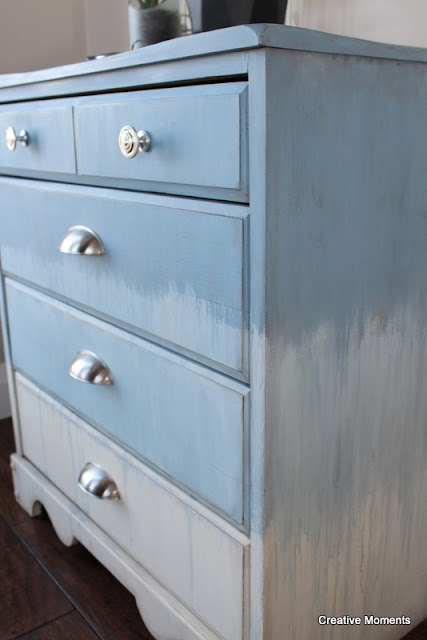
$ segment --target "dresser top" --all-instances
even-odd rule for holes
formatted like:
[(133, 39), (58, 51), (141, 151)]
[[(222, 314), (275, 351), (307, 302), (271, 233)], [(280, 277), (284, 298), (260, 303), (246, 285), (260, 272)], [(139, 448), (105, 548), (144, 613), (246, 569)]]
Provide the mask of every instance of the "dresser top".
[(232, 27), (178, 38), (139, 49), (118, 54), (98, 60), (85, 61), (64, 66), (22, 73), (0, 75), (0, 89), (8, 88), (114, 70), (197, 57), (208, 55), (266, 47), (324, 53), (391, 59), (400, 61), (427, 62), (427, 49), (379, 43), (305, 29), (272, 24), (256, 24)]

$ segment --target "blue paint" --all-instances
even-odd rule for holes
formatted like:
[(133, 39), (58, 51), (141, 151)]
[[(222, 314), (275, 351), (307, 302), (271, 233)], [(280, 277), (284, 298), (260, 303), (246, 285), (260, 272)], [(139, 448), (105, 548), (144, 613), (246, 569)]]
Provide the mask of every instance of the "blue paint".
[[(12, 356), (15, 367), (139, 455), (184, 485), (196, 490), (198, 494), (237, 521), (243, 522), (243, 404), (246, 391), (244, 387), (231, 389), (226, 379), (205, 377), (202, 367), (186, 366), (185, 361), (171, 357), (165, 352), (72, 308), (10, 281), (6, 288), (11, 337)], [(67, 369), (80, 349), (86, 349), (95, 353), (108, 365), (113, 378), (113, 384), (105, 387), (84, 383), (71, 378)]]
[[(169, 208), (144, 202), (144, 197), (113, 197), (105, 190), (44, 186), (31, 182), (21, 183), (17, 190), (15, 181), (0, 182), (4, 214), (0, 221), (2, 244), (2, 263), (4, 271), (126, 325), (133, 330), (151, 338), (158, 336), (169, 343), (223, 364), (238, 371), (243, 371), (243, 341), (245, 300), (243, 290), (244, 246), (244, 232), (242, 219), (185, 210), (183, 202), (174, 202), (181, 207)], [(66, 255), (59, 252), (58, 243), (68, 229), (76, 224), (87, 226), (99, 235), (105, 248), (105, 256)]]

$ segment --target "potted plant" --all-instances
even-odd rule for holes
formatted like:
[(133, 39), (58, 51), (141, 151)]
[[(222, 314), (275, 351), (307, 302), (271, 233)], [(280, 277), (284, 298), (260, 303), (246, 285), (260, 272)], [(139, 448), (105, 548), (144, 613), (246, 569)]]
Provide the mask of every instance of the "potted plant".
[(130, 39), (130, 48), (134, 49), (180, 36), (180, 23), (179, 0), (128, 0), (129, 33)]
[(286, 10), (287, 4), (287, 0), (187, 0), (187, 4), (189, 9), (192, 25), (192, 29), (194, 33), (242, 24), (257, 23), (275, 23), (284, 24)]

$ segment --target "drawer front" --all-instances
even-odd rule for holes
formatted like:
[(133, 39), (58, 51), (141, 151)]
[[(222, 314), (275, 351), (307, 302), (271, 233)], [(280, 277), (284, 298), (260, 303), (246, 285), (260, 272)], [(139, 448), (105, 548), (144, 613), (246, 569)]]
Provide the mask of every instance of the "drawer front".
[[(196, 512), (157, 482), (154, 474), (144, 471), (144, 467), (89, 426), (18, 375), (17, 380), (17, 394), (20, 410), (20, 423), (24, 455), (82, 510), (155, 578), (224, 638), (228, 640), (242, 640), (243, 569), (244, 546)], [(98, 499), (83, 492), (77, 484), (80, 472), (88, 462), (99, 465), (114, 481), (121, 496), (118, 500)]]
[[(243, 459), (245, 387), (194, 364), (52, 299), (6, 279), (6, 289), (13, 365), (43, 386), (106, 432), (174, 479), (223, 511), (236, 521), (243, 522)], [(89, 384), (73, 378), (67, 371), (80, 350), (87, 350), (97, 355), (109, 368), (114, 383), (108, 385)]]
[[(77, 165), (79, 175), (143, 181), (142, 189), (182, 193), (174, 185), (186, 186), (188, 193), (191, 186), (225, 189), (240, 193), (240, 200), (247, 196), (247, 165), (246, 82), (221, 84), (154, 90), (87, 98), (77, 102), (74, 110), (75, 122)], [(151, 137), (148, 151), (140, 151), (130, 158), (123, 155), (119, 146), (119, 134), (124, 126), (131, 126), (135, 131), (144, 130)]]
[[(30, 103), (23, 105), (15, 105), (12, 111), (10, 106), (4, 107), (0, 110), (0, 133), (1, 137), (0, 150), (0, 167), (11, 169), (72, 174), (76, 171), (72, 109), (70, 105), (55, 106)], [(28, 134), (28, 143), (25, 147), (18, 141), (14, 150), (9, 150), (6, 141), (6, 131), (11, 126), (17, 135), (23, 130)]]
[[(3, 270), (119, 321), (148, 337), (155, 336), (238, 371), (244, 368), (243, 332), (244, 314), (243, 285), (243, 269), (244, 223), (242, 219), (165, 207), (146, 203), (143, 195), (122, 194), (108, 190), (53, 185), (36, 185), (32, 182), (3, 179), (0, 183), (3, 214), (0, 221)], [(104, 256), (62, 254), (57, 247), (61, 239), (74, 225), (83, 225), (93, 230), (99, 237), (104, 247)]]

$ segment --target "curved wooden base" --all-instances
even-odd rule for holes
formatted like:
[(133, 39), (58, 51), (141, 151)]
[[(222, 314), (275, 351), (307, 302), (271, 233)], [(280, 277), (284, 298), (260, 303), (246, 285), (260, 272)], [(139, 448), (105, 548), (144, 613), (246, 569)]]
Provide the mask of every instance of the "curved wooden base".
[(157, 640), (221, 640), (155, 580), (70, 501), (27, 461), (15, 453), (11, 459), (11, 464), (17, 501), (31, 516), (39, 515), (42, 504), (47, 512), (57, 535), (64, 544), (69, 546), (78, 541), (90, 551), (135, 597), (138, 608), (146, 626)]

